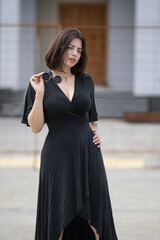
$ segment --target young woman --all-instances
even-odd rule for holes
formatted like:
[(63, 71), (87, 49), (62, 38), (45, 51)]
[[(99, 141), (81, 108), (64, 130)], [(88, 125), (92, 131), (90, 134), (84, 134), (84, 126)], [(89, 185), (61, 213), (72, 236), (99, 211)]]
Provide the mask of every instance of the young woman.
[[(36, 133), (40, 132), (46, 122), (49, 130), (44, 143), (41, 154), (41, 161), (39, 177), (39, 184), (37, 206), (37, 210), (35, 240), (117, 240), (109, 194), (107, 179), (100, 147), (101, 147), (101, 141), (97, 131), (98, 115), (96, 109), (94, 95), (94, 84), (91, 75), (84, 73), (87, 58), (85, 39), (77, 28), (65, 28), (58, 33), (46, 55), (45, 61), (50, 70), (49, 73), (51, 77), (48, 81), (44, 81), (41, 73), (32, 76), (27, 90), (23, 116), (21, 122), (31, 127), (32, 132)], [(61, 77), (62, 81), (58, 84), (54, 81), (57, 75)]]

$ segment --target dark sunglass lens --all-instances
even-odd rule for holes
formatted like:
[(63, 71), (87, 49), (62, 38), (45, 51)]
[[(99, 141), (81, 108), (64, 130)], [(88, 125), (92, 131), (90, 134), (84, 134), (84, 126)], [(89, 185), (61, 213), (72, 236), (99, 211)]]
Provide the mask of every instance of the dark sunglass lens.
[(57, 83), (57, 84), (62, 82), (62, 80), (61, 76), (58, 75), (54, 77), (54, 82)]
[(44, 80), (49, 80), (50, 78), (50, 77), (49, 73), (45, 72), (42, 74), (43, 81)]

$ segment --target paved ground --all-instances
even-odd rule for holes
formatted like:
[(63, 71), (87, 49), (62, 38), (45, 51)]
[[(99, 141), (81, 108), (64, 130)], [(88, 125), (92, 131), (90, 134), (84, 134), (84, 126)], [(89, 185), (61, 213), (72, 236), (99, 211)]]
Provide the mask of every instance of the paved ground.
[[(159, 151), (160, 141), (160, 125), (156, 124), (146, 125), (148, 124), (132, 125), (120, 121), (102, 120), (99, 124), (99, 132), (102, 138), (104, 162), (106, 169), (114, 218), (117, 232), (119, 240), (160, 240), (160, 155)], [(0, 146), (1, 150), (0, 161), (0, 240), (34, 240), (34, 235), (37, 199), (39, 168), (39, 153), (34, 155), (24, 154), (22, 150), (25, 146), (30, 152), (34, 149), (39, 150), (44, 141), (45, 129), (39, 136), (32, 134), (28, 128), (26, 129), (24, 125), (19, 127), (18, 119), (0, 119)], [(21, 154), (11, 152), (18, 149)], [(10, 150), (10, 154), (6, 153)]]
[[(128, 152), (137, 153), (142, 153), (146, 154), (154, 152), (160, 152), (160, 123), (150, 124), (146, 123), (144, 124), (132, 123), (128, 123), (121, 120), (106, 119), (100, 119), (98, 126), (98, 131), (103, 141), (103, 152), (118, 153), (124, 153)], [(30, 127), (26, 127), (25, 124), (21, 124), (19, 118), (0, 118), (0, 152), (6, 150), (28, 151), (36, 150), (40, 151), (42, 145), (48, 130), (46, 124), (41, 132), (37, 134), (33, 134), (30, 129)]]
[[(120, 240), (159, 240), (160, 232), (160, 169), (113, 169), (109, 168), (107, 171), (107, 176), (109, 185), (113, 211), (117, 232)], [(29, 240), (34, 239), (34, 231), (35, 223), (38, 182), (38, 170), (34, 170), (31, 168), (14, 168), (0, 168), (0, 237), (1, 240)]]

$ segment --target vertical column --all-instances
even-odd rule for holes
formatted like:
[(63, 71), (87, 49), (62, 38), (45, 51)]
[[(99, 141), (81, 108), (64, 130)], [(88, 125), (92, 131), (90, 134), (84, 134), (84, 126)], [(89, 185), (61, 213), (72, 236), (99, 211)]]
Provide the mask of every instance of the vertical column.
[[(36, 7), (36, 0), (21, 0), (20, 7), (20, 18), (19, 22), (22, 24), (26, 24), (26, 27), (20, 27), (19, 32), (20, 33), (19, 38), (19, 48), (18, 52), (19, 60), (19, 73), (18, 84), (18, 88), (26, 88), (29, 82), (29, 78), (34, 74), (35, 74), (36, 69), (36, 65), (37, 57), (36, 59), (37, 54), (36, 45), (36, 28), (34, 24), (36, 23), (37, 14)], [(38, 5), (38, 0), (37, 3)]]
[(135, 24), (138, 28), (135, 29), (134, 34), (134, 76), (133, 89), (133, 93), (138, 96), (158, 96), (160, 93), (160, 28), (157, 27), (160, 26), (160, 0), (144, 0), (138, 1), (140, 0), (135, 0)]
[[(134, 32), (132, 26), (134, 23), (134, 0), (119, 0), (121, 1), (113, 0), (108, 1), (109, 6), (108, 17), (108, 21), (109, 25), (114, 26), (119, 26), (119, 28), (113, 28), (109, 29), (108, 34), (108, 64), (107, 68), (108, 74), (108, 83), (110, 88), (115, 91), (124, 91), (129, 92), (132, 90), (133, 66), (133, 37)], [(127, 26), (127, 28), (121, 28), (121, 26)]]
[[(17, 26), (11, 27), (0, 26), (0, 31), (0, 82), (0, 87), (3, 88), (16, 88), (18, 85), (18, 76), (19, 60), (18, 56), (19, 42), (19, 29)], [(1, 15), (1, 24), (17, 24), (19, 23), (20, 11), (20, 0), (1, 0), (0, 17)]]
[[(54, 39), (57, 33), (58, 28), (39, 28), (37, 34), (37, 50), (39, 54), (39, 59), (37, 67), (37, 71), (48, 71), (48, 68), (46, 67), (45, 60), (44, 61), (46, 53)], [(59, 22), (59, 1), (57, 0), (38, 0), (37, 9), (37, 20), (38, 24), (55, 24)]]
[[(1, 61), (0, 68), (0, 88), (9, 88), (14, 89), (25, 88), (28, 84), (29, 78), (34, 72), (35, 68), (34, 63), (35, 65), (35, 40), (36, 34), (35, 27), (27, 27), (29, 26), (23, 27), (19, 24), (30, 24), (35, 23), (36, 17), (36, 9), (35, 0), (11, 0), (13, 1), (7, 0), (1, 0), (1, 4), (0, 13), (1, 17), (0, 21), (2, 25), (0, 28), (0, 63)], [(10, 24), (10, 27), (6, 26), (6, 24)]]

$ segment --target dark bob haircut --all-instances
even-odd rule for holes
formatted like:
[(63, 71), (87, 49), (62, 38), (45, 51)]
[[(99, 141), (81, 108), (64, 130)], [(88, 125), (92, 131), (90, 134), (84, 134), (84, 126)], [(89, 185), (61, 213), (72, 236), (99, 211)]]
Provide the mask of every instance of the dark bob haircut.
[(63, 59), (62, 58), (64, 53), (67, 49), (69, 45), (74, 38), (77, 38), (81, 40), (82, 44), (82, 51), (81, 56), (79, 60), (76, 65), (71, 68), (71, 73), (74, 74), (82, 74), (85, 70), (87, 60), (86, 47), (86, 43), (85, 39), (79, 29), (69, 27), (62, 30), (57, 34), (51, 46), (47, 52), (45, 58), (46, 65), (51, 69), (54, 70), (58, 70), (63, 71), (62, 67), (63, 61)]

